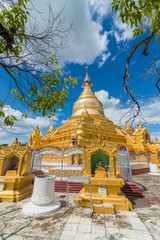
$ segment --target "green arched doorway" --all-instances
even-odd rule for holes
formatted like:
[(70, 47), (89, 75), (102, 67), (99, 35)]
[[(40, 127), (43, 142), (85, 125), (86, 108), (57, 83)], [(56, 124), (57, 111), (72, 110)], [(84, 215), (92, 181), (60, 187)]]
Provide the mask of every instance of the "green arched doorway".
[(92, 155), (91, 158), (91, 174), (94, 174), (95, 173), (96, 165), (97, 164), (98, 164), (100, 160), (102, 164), (103, 169), (104, 167), (106, 171), (110, 170), (109, 167), (110, 164), (109, 157), (108, 155), (103, 153), (104, 152), (99, 151), (98, 152)]

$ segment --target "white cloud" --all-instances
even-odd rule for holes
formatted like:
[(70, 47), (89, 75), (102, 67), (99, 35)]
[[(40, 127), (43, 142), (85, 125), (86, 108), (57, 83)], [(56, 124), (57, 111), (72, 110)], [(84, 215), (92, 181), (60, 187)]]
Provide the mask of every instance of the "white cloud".
[[(112, 0), (72, 0), (51, 0), (45, 1), (33, 0), (31, 5), (30, 1), (28, 5), (29, 11), (31, 16), (28, 25), (27, 24), (29, 30), (32, 25), (33, 30), (34, 28), (35, 19), (36, 19), (37, 33), (42, 32), (47, 26), (49, 15), (49, 9), (52, 9), (54, 17), (62, 11), (61, 18), (65, 20), (62, 26), (63, 30), (68, 29), (72, 24), (72, 28), (69, 34), (67, 32), (67, 42), (65, 36), (62, 42), (66, 44), (66, 48), (59, 50), (60, 55), (63, 56), (62, 65), (65, 63), (77, 63), (82, 65), (86, 63), (91, 65), (95, 60), (99, 59), (98, 64), (100, 68), (105, 62), (111, 54), (109, 47), (109, 38), (108, 34), (111, 33), (115, 36), (117, 43), (124, 41), (129, 40), (133, 38), (132, 29), (127, 27), (121, 20), (117, 20), (117, 14), (111, 13), (111, 4)], [(105, 32), (105, 26), (103, 26), (103, 20), (107, 18), (110, 18), (109, 21), (113, 20), (113, 28)], [(55, 44), (60, 45), (61, 39), (54, 35), (54, 40)], [(52, 54), (51, 50), (51, 55), (55, 55), (55, 50)]]
[(109, 57), (111, 54), (109, 51), (107, 54), (102, 54), (101, 61), (99, 63), (99, 67), (102, 67), (105, 62)]
[(61, 120), (62, 125), (63, 124), (69, 120), (67, 119), (65, 120)]
[[(4, 106), (5, 116), (12, 115), (14, 115), (18, 120), (18, 122), (15, 122), (13, 126), (12, 127), (8, 126), (4, 126), (4, 127), (0, 129), (0, 143), (9, 143), (9, 145), (12, 141), (14, 135), (14, 138), (16, 135), (19, 139), (19, 136), (22, 140), (23, 138), (23, 142), (28, 142), (31, 131), (36, 128), (37, 125), (37, 123), (42, 131), (45, 128), (49, 128), (52, 122), (54, 125), (58, 119), (56, 118), (58, 117), (54, 117), (50, 119), (46, 117), (40, 117), (38, 116), (34, 118), (29, 117), (27, 118), (22, 118), (22, 113), (18, 110), (13, 109), (11, 106), (7, 105), (8, 106)], [(4, 123), (3, 122), (3, 118), (0, 118), (0, 124)]]
[(117, 13), (113, 18), (114, 28), (114, 35), (117, 42), (118, 43), (122, 41), (130, 40), (133, 39), (133, 29), (132, 29), (129, 27), (128, 27), (126, 23), (121, 23), (123, 22), (119, 19), (117, 19), (117, 15), (118, 17)]
[(91, 11), (94, 16), (94, 14), (98, 15), (98, 20), (101, 20), (99, 21), (103, 20), (104, 16), (106, 16), (110, 14), (111, 14), (111, 4), (112, 0), (97, 0), (99, 1), (95, 0), (89, 0), (89, 4), (91, 8)]
[(121, 52), (119, 51), (117, 54), (112, 57), (111, 61), (115, 61), (115, 60), (117, 57)]
[(143, 105), (141, 109), (144, 116), (145, 120), (148, 125), (153, 124), (153, 125), (158, 124), (160, 123), (160, 105), (159, 98), (154, 98), (153, 101), (154, 102), (148, 101)]
[(157, 132), (152, 132), (151, 135), (151, 140), (154, 141), (155, 141), (155, 138), (158, 138), (160, 142), (160, 131), (155, 131)]
[(95, 94), (96, 96), (103, 105), (104, 108), (113, 106), (117, 106), (120, 102), (120, 99), (115, 99), (117, 98), (111, 97), (109, 99), (109, 94), (108, 92), (104, 90), (99, 90), (101, 91), (95, 92)]
[[(112, 97), (110, 97), (108, 92), (104, 90), (99, 90), (101, 91), (95, 92), (95, 94), (99, 100), (103, 105), (105, 116), (115, 123), (115, 124), (120, 125), (123, 127), (125, 127), (127, 121), (131, 115), (125, 113), (127, 113), (129, 109), (129, 108), (119, 110), (120, 108), (120, 99)], [(151, 101), (148, 102), (141, 102), (141, 111), (145, 121), (147, 125), (148, 126), (152, 127), (154, 125), (159, 125), (160, 119), (160, 109), (159, 98), (154, 98), (152, 103)], [(157, 137), (160, 139), (160, 132), (158, 127), (156, 133), (155, 130), (150, 132), (152, 137), (154, 138)], [(133, 127), (137, 128), (139, 118), (137, 116), (137, 118), (134, 123)]]
[[(109, 97), (109, 93), (108, 92), (104, 90), (99, 90), (101, 91), (95, 92), (95, 94), (96, 96), (103, 105), (105, 116), (111, 120), (116, 124), (121, 124), (120, 118), (122, 117), (122, 113), (119, 111), (118, 110), (119, 105), (120, 103), (120, 99), (118, 99), (113, 97)], [(123, 124), (125, 121), (126, 120), (123, 120)]]
[(6, 116), (10, 115), (14, 115), (17, 119), (20, 119), (22, 117), (22, 113), (20, 111), (13, 109), (12, 109), (10, 105), (5, 105), (3, 108), (5, 115)]
[[(63, 25), (63, 29), (67, 29), (72, 23), (72, 28), (67, 38), (67, 48), (60, 50), (60, 54), (63, 56), (63, 60), (70, 63), (72, 62), (80, 64), (91, 64), (95, 61), (97, 57), (104, 57), (108, 52), (108, 46), (109, 42), (107, 36), (107, 32), (103, 28), (102, 24), (97, 20), (92, 18), (93, 12), (97, 11), (97, 14), (101, 17), (106, 16), (110, 11), (110, 3), (103, 0), (99, 1), (83, 0), (57, 0), (53, 1), (49, 1), (53, 11), (54, 17), (62, 10), (62, 18), (65, 18), (65, 21)], [(33, 3), (36, 9), (41, 12), (42, 20), (38, 13), (34, 10), (30, 11), (30, 14), (36, 18), (37, 18), (37, 23), (39, 23), (39, 30), (43, 30), (48, 21), (43, 21), (43, 19), (47, 19), (48, 15), (48, 5), (44, 1), (34, 0)], [(66, 39), (64, 39), (65, 44)], [(60, 39), (57, 40), (60, 41)]]

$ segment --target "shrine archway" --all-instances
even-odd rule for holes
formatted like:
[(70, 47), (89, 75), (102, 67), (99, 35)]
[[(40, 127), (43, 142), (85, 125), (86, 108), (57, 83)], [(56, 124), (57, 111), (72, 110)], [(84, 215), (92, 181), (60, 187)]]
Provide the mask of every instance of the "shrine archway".
[(112, 177), (116, 177), (120, 174), (120, 170), (121, 169), (117, 168), (118, 152), (118, 150), (117, 145), (105, 142), (106, 141), (94, 140), (92, 144), (88, 145), (89, 144), (84, 145), (83, 150), (83, 166), (84, 164), (83, 170), (83, 174), (86, 176), (91, 176), (94, 168), (92, 162), (94, 162), (94, 158), (95, 158), (95, 162), (97, 161), (99, 153), (102, 160), (104, 157), (104, 164), (107, 164), (107, 167), (108, 165), (110, 169), (109, 169), (111, 176)]
[(94, 174), (95, 172), (95, 170), (98, 164), (101, 162), (102, 166), (105, 170), (107, 173), (109, 169), (110, 171), (109, 167), (110, 169), (110, 163), (109, 156), (101, 151), (97, 151), (96, 153), (91, 156), (91, 174)]
[(28, 175), (30, 174), (31, 164), (31, 160), (32, 154), (29, 150), (28, 144), (27, 146), (21, 146), (17, 139), (10, 145), (12, 146), (6, 147), (2, 146), (0, 150), (0, 176), (3, 176), (7, 174), (9, 176), (15, 175), (22, 176)]

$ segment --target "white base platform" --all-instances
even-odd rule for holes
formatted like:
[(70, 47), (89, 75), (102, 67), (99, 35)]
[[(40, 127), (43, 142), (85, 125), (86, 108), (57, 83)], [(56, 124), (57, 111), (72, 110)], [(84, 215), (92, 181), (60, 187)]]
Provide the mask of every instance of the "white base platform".
[(57, 200), (55, 199), (53, 203), (47, 206), (38, 206), (32, 203), (31, 201), (24, 205), (22, 209), (22, 213), (26, 215), (34, 217), (38, 217), (50, 214), (60, 209), (61, 205), (61, 203)]
[(148, 173), (151, 175), (155, 175), (160, 176), (160, 173), (150, 173), (152, 172)]

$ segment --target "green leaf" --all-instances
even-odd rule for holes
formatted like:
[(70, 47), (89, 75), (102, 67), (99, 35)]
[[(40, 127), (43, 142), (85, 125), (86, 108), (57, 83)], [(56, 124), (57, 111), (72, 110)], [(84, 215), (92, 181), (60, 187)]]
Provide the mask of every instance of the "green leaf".
[(28, 114), (24, 114), (23, 113), (22, 118), (27, 118), (28, 116)]

